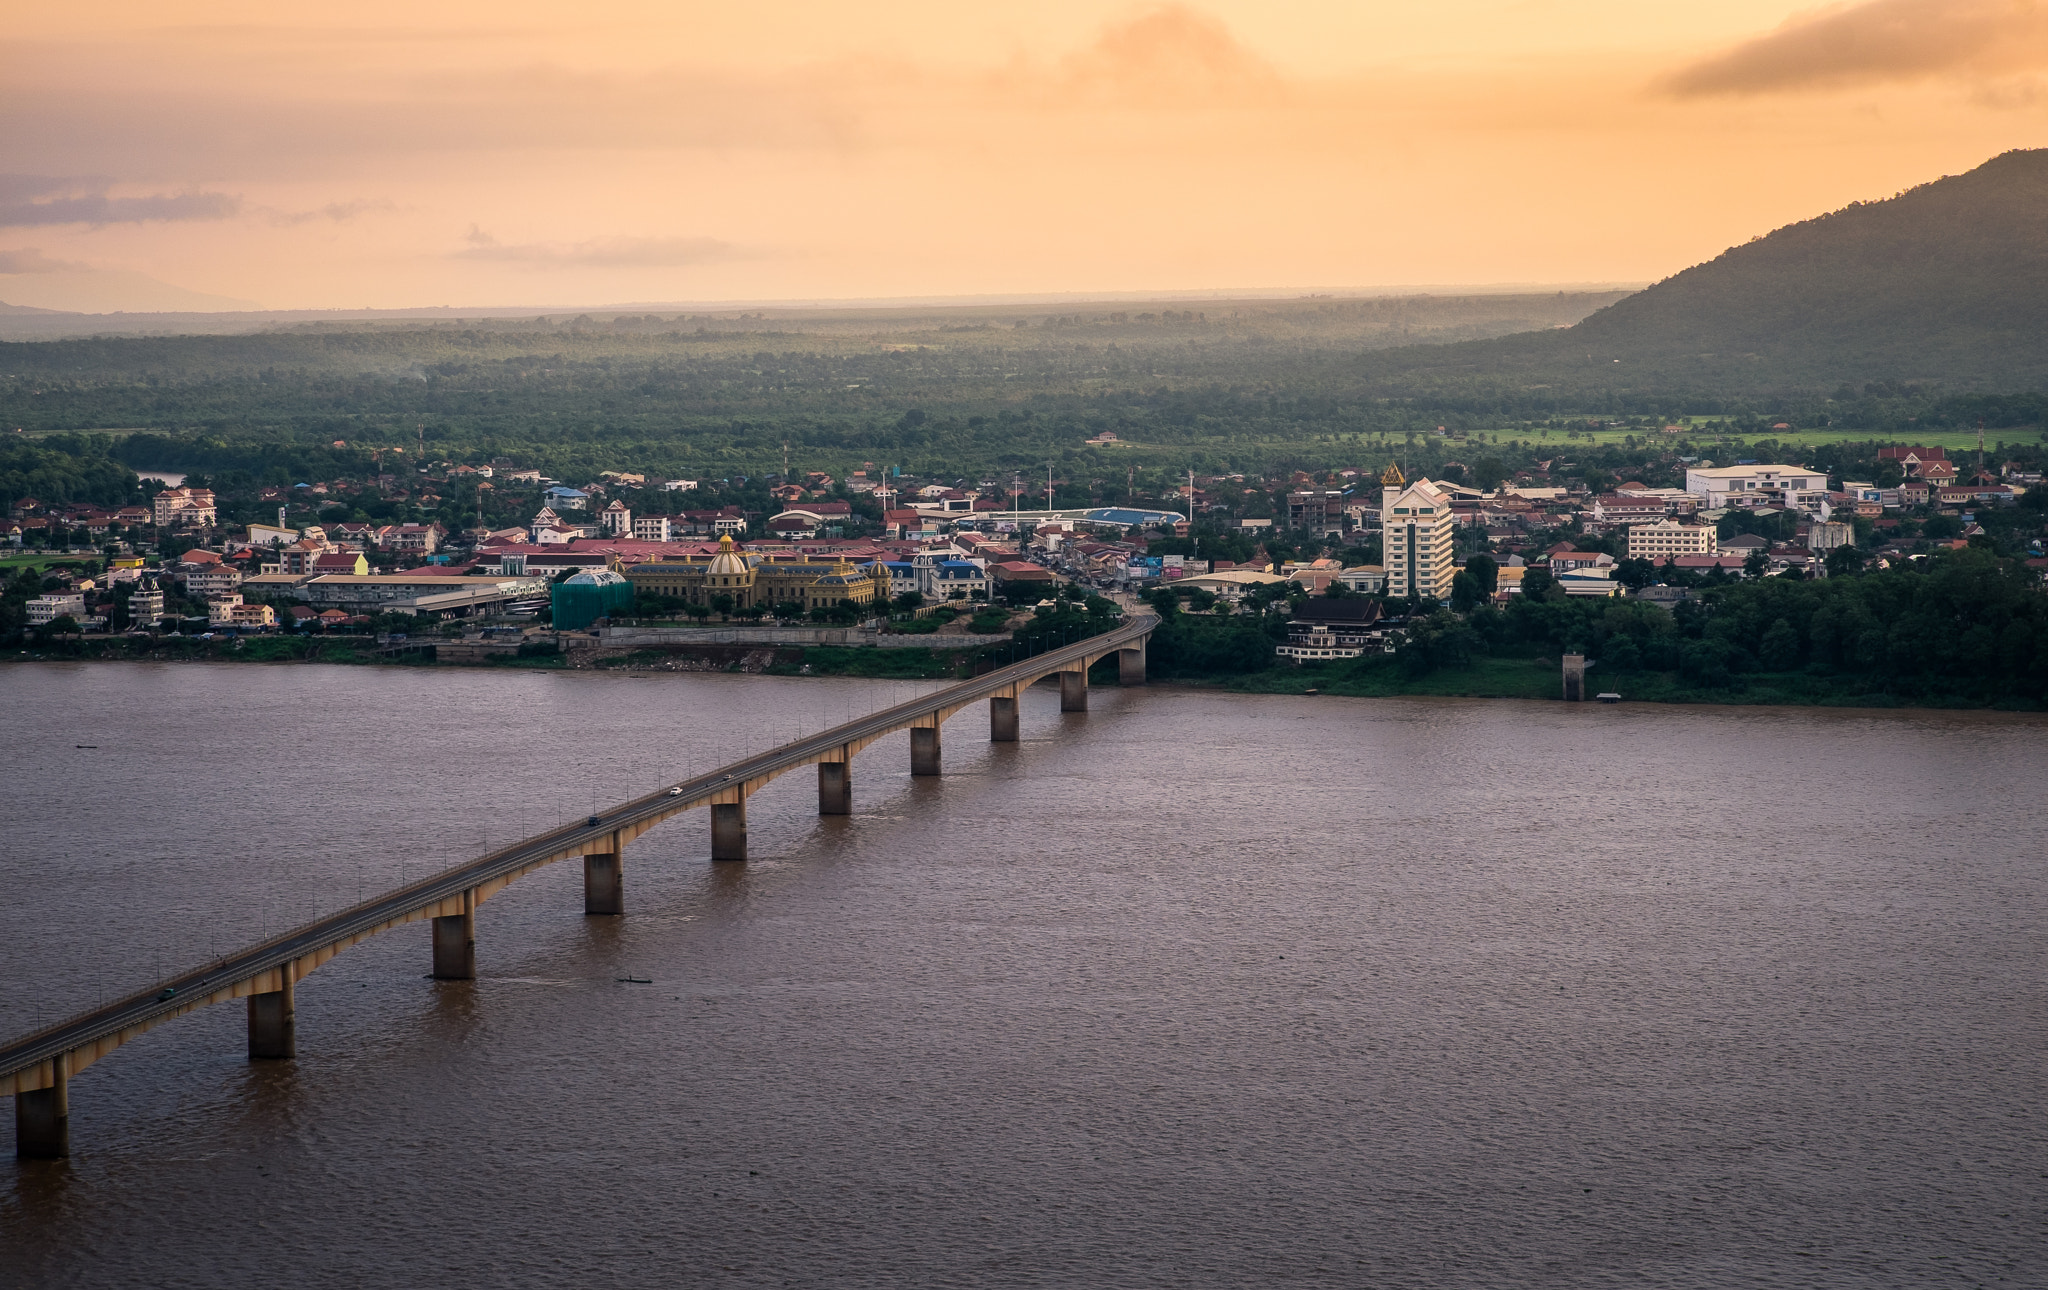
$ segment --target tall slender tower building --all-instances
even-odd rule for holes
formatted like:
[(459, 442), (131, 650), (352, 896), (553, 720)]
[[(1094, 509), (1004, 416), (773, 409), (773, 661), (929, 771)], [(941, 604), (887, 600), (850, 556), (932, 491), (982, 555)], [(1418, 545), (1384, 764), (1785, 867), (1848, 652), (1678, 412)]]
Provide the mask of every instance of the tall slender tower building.
[(1397, 467), (1391, 464), (1382, 478), (1383, 491), (1382, 516), (1387, 595), (1398, 598), (1413, 596), (1448, 600), (1455, 571), (1452, 537), (1453, 519), (1449, 498), (1424, 477), (1406, 485)]

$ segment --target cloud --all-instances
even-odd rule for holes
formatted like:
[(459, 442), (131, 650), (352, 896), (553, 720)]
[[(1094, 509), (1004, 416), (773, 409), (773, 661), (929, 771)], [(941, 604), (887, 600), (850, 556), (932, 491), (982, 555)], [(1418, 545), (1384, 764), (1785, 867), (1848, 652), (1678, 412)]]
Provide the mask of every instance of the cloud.
[(1680, 98), (1809, 90), (1918, 79), (1950, 73), (1995, 73), (2048, 64), (2048, 6), (2032, 0), (1869, 0), (1865, 3), (1798, 16), (1771, 33), (1677, 71), (1662, 84), (1663, 91)]
[(537, 268), (648, 268), (689, 266), (748, 258), (747, 252), (729, 243), (706, 237), (650, 238), (613, 237), (576, 243), (540, 243), (504, 244), (475, 226), (466, 237), (467, 249), (450, 254), (453, 259), (520, 265)]
[(16, 250), (0, 250), (0, 274), (35, 274), (80, 272), (89, 270), (90, 266), (80, 262), (53, 259), (43, 255), (38, 248), (23, 248)]
[(23, 174), (0, 175), (0, 227), (23, 227), (73, 224), (100, 225), (129, 222), (212, 220), (229, 218), (241, 211), (242, 199), (227, 194), (198, 191), (130, 197), (108, 197), (109, 180), (94, 178), (69, 178)]
[(1052, 70), (1016, 62), (992, 78), (999, 91), (1059, 105), (1194, 108), (1273, 104), (1285, 98), (1284, 79), (1271, 64), (1247, 48), (1215, 17), (1176, 3), (1106, 26), (1091, 45), (1063, 56)]
[(388, 199), (358, 199), (328, 203), (314, 211), (269, 211), (267, 216), (272, 225), (290, 227), (324, 219), (339, 223), (351, 221), (362, 214), (393, 212), (398, 209), (397, 204)]

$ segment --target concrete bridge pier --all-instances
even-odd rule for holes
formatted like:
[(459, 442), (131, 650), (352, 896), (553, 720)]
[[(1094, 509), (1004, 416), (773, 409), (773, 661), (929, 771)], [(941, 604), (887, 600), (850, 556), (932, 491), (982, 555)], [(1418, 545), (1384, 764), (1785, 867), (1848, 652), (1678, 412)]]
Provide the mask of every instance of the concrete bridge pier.
[(1138, 647), (1118, 650), (1119, 684), (1123, 686), (1144, 685), (1146, 681), (1147, 652), (1144, 641)]
[(618, 835), (613, 833), (609, 851), (588, 852), (583, 856), (586, 916), (614, 916), (623, 914), (623, 855)]
[(1568, 702), (1579, 702), (1585, 699), (1585, 679), (1587, 664), (1583, 654), (1564, 654), (1562, 658), (1563, 699)]
[(433, 969), (431, 975), (434, 979), (451, 980), (474, 980), (475, 969), (474, 891), (465, 891), (462, 896), (463, 912), (432, 918)]
[(1061, 712), (1086, 712), (1088, 708), (1088, 680), (1086, 670), (1060, 672)]
[(935, 724), (931, 726), (917, 726), (910, 728), (911, 772), (914, 777), (933, 777), (941, 775), (941, 745), (939, 727)]
[(728, 803), (713, 803), (710, 808), (712, 831), (712, 860), (717, 861), (745, 861), (747, 857), (747, 842), (745, 800), (743, 793), (736, 801)]
[(852, 801), (850, 761), (818, 762), (818, 783), (819, 801), (818, 812), (820, 816), (852, 814)]
[(69, 1054), (60, 1054), (53, 1059), (54, 1081), (52, 1087), (15, 1094), (16, 1114), (17, 1159), (61, 1159), (69, 1156), (68, 1109)]
[(247, 1002), (248, 1057), (252, 1060), (295, 1059), (295, 988), (296, 964), (288, 963), (279, 969), (283, 987), (279, 990), (249, 995)]
[(991, 742), (1017, 742), (1019, 737), (1018, 700), (1014, 697), (995, 696), (990, 699)]

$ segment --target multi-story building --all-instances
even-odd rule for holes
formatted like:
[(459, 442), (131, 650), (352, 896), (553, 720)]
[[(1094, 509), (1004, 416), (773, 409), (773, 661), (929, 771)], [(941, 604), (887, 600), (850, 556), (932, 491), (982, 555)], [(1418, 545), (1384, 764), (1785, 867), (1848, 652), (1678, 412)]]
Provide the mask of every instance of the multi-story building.
[(438, 548), (444, 534), (438, 524), (403, 524), (390, 529), (383, 537), (382, 545), (393, 551), (416, 554), (433, 554)]
[(28, 623), (32, 626), (44, 626), (62, 617), (70, 617), (75, 622), (82, 622), (85, 617), (84, 595), (77, 592), (44, 593), (28, 602), (26, 606)]
[(1827, 473), (1802, 467), (1774, 464), (1752, 464), (1725, 467), (1689, 468), (1686, 475), (1686, 490), (1703, 498), (1707, 509), (1735, 508), (1750, 509), (1767, 505), (1817, 512), (1827, 493)]
[(969, 560), (948, 559), (920, 568), (920, 591), (927, 601), (939, 601), (986, 598), (989, 586), (987, 570), (980, 563)]
[(203, 599), (233, 593), (240, 585), (244, 577), (240, 570), (224, 563), (182, 565), (182, 574), (188, 596)]
[(1619, 525), (1653, 523), (1668, 514), (1665, 498), (1654, 494), (1614, 493), (1601, 495), (1593, 498), (1592, 516), (1596, 523)]
[(1660, 564), (1679, 555), (1711, 555), (1719, 552), (1717, 528), (1712, 525), (1692, 525), (1668, 518), (1652, 524), (1639, 524), (1628, 529), (1627, 553), (1630, 559), (1646, 559)]
[(153, 500), (155, 525), (162, 527), (213, 526), (217, 520), (217, 507), (212, 490), (181, 487), (166, 489), (157, 494)]
[(619, 500), (615, 499), (599, 514), (598, 521), (601, 531), (608, 536), (635, 536), (632, 511)]
[(1455, 571), (1451, 501), (1426, 478), (1404, 485), (1398, 469), (1391, 466), (1382, 478), (1382, 507), (1387, 594), (1396, 598), (1416, 597), (1448, 600)]
[(671, 541), (681, 530), (682, 520), (680, 516), (658, 515), (632, 515), (631, 520), (631, 535), (635, 540), (663, 543)]
[(152, 626), (164, 617), (165, 599), (163, 592), (152, 587), (148, 588), (139, 587), (131, 593), (128, 602), (129, 622), (134, 626)]

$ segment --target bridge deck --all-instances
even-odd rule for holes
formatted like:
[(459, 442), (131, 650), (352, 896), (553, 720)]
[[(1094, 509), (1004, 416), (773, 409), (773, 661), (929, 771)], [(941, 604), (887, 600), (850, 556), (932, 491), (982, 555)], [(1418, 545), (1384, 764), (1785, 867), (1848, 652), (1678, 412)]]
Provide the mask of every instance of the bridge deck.
[(986, 698), (1015, 695), (1044, 676), (1085, 667), (1114, 652), (1141, 647), (1159, 621), (1149, 615), (1134, 615), (1112, 631), (1048, 651), (978, 677), (714, 770), (667, 789), (601, 810), (596, 826), (583, 822), (539, 834), (360, 903), (0, 1047), (0, 1096), (47, 1088), (58, 1082), (58, 1059), (69, 1076), (158, 1024), (211, 1003), (274, 991), (370, 936), (406, 922), (467, 911), (524, 874), (561, 859), (617, 849), (667, 818), (699, 806), (736, 801), (784, 772), (821, 761), (842, 761), (889, 733), (916, 726), (935, 726), (963, 707)]

